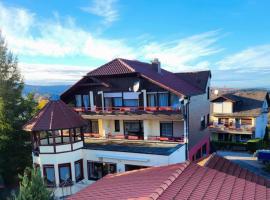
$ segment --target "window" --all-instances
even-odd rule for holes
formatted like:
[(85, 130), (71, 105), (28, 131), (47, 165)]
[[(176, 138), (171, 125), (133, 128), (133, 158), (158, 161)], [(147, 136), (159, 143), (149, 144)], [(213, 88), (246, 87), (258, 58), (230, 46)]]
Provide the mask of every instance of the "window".
[(159, 93), (158, 96), (159, 106), (166, 106), (164, 107), (168, 106), (169, 102), (168, 103), (169, 98), (167, 97), (169, 97), (168, 93)]
[(118, 120), (116, 120), (114, 121), (115, 125), (115, 132), (119, 132), (120, 130), (120, 121)]
[(201, 148), (197, 150), (196, 155), (196, 160), (200, 159), (201, 157)]
[(124, 106), (131, 107), (138, 107), (138, 99), (124, 99)]
[(89, 120), (89, 126), (87, 132), (94, 133), (99, 133), (98, 122), (98, 120)]
[(86, 109), (89, 108), (90, 103), (89, 96), (90, 95), (83, 95), (83, 104)]
[(55, 176), (54, 165), (43, 165), (43, 173), (45, 184), (50, 187), (56, 186), (55, 185)]
[(229, 125), (229, 118), (218, 118), (218, 124), (221, 124), (227, 126)]
[(67, 186), (72, 184), (71, 168), (71, 167), (70, 163), (66, 163), (64, 164), (60, 164), (58, 165), (59, 173), (59, 178), (60, 186)]
[(202, 116), (201, 119), (201, 129), (202, 131), (205, 127), (205, 116)]
[(170, 96), (170, 105), (175, 108), (178, 108), (179, 106), (179, 97), (176, 95), (171, 93)]
[(83, 161), (82, 159), (75, 162), (75, 176), (76, 182), (80, 181), (84, 179), (83, 170)]
[(207, 144), (204, 144), (202, 147), (202, 156), (206, 156), (207, 154)]
[(241, 125), (252, 125), (252, 119), (246, 118), (241, 118)]
[(160, 125), (160, 135), (164, 137), (172, 137), (173, 135), (173, 123), (171, 122), (161, 122)]
[(81, 95), (75, 95), (76, 105), (76, 107), (82, 107), (82, 100)]
[(107, 163), (97, 162), (89, 161), (87, 162), (88, 170), (88, 179), (91, 180), (97, 180), (107, 175), (108, 174), (116, 173), (116, 164), (112, 163)]
[(143, 137), (144, 133), (143, 135), (143, 121), (139, 121), (139, 120), (137, 121), (124, 121), (124, 134), (127, 135), (132, 135), (136, 136)]
[(122, 105), (122, 98), (120, 97), (117, 97), (113, 98), (113, 106), (116, 107), (121, 107)]
[(136, 170), (140, 169), (147, 168), (147, 166), (131, 165), (127, 164), (125, 166), (125, 171), (129, 171)]
[(156, 93), (148, 93), (147, 96), (147, 105), (150, 107), (155, 107), (156, 105)]

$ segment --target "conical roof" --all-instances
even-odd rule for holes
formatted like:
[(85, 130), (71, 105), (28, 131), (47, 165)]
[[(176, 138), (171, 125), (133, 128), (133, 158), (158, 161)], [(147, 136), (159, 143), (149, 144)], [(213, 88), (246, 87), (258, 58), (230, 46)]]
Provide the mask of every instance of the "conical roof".
[(39, 111), (29, 122), (24, 125), (23, 129), (26, 131), (40, 131), (53, 130), (66, 129), (77, 128), (82, 127), (87, 125), (86, 121), (78, 114), (69, 107), (62, 101), (60, 100), (56, 100), (58, 101), (49, 101), (44, 108)]

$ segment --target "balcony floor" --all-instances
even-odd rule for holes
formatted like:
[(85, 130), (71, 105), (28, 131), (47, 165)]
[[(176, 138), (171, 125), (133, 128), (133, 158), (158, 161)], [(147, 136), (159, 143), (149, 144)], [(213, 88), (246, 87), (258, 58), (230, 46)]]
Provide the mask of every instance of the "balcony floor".
[(122, 140), (112, 139), (86, 139), (85, 142), (85, 148), (93, 150), (112, 151), (134, 153), (135, 153), (162, 155), (168, 156), (169, 155), (184, 145), (182, 142), (182, 144), (178, 142), (151, 141), (139, 140), (133, 141), (121, 139)]

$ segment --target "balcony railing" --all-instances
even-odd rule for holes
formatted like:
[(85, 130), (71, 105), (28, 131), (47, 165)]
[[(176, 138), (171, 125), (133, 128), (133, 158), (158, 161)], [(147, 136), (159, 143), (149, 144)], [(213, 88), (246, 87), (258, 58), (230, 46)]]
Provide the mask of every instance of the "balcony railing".
[(130, 135), (120, 134), (110, 134), (105, 137), (103, 137), (97, 133), (86, 133), (84, 134), (85, 138), (89, 137), (90, 138), (102, 139), (123, 140), (134, 140), (132, 141), (140, 140), (155, 141), (159, 141), (176, 142), (183, 143), (185, 142), (185, 138), (183, 135), (179, 137), (172, 137), (158, 136), (154, 136), (148, 135), (148, 136), (144, 138), (143, 136)]
[(218, 124), (213, 124), (213, 123), (209, 125), (210, 130), (217, 130), (230, 132), (234, 132), (245, 133), (243, 132), (253, 133), (255, 129), (253, 126), (247, 125), (237, 125), (237, 126), (234, 124), (230, 125)]
[(180, 111), (180, 109), (172, 106), (163, 106), (145, 107), (140, 107), (134, 106), (136, 107), (103, 107), (105, 108), (99, 107), (74, 107), (74, 110), (77, 112), (128, 112), (145, 111), (153, 112), (158, 111)]

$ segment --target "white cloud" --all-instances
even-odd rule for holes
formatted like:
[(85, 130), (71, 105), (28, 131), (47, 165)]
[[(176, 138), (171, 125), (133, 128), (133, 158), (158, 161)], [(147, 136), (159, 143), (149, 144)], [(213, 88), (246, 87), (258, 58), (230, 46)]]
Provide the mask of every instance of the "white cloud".
[(174, 71), (179, 71), (179, 69), (184, 70), (190, 70), (190, 68), (202, 68), (206, 67), (206, 62), (200, 64), (195, 66), (191, 67), (191, 62), (198, 61), (198, 59), (203, 57), (212, 55), (217, 53), (221, 51), (222, 49), (215, 47), (215, 45), (220, 36), (219, 35), (219, 31), (212, 31), (206, 32), (201, 34), (195, 35), (185, 38), (173, 41), (172, 42), (158, 43), (157, 42), (148, 44), (143, 47), (142, 53), (147, 59), (158, 58), (163, 62), (169, 66), (168, 69)]
[(263, 45), (251, 47), (236, 53), (228, 56), (216, 63), (216, 66), (221, 70), (232, 70), (235, 72), (242, 73), (254, 71), (270, 71), (270, 46), (269, 44), (267, 45)]
[(50, 85), (57, 84), (71, 84), (78, 80), (88, 72), (95, 68), (94, 67), (84, 66), (63, 65), (59, 64), (50, 64), (30, 63), (32, 64), (26, 63), (19, 63), (19, 68), (21, 71), (24, 78), (28, 84)]
[[(105, 38), (101, 36), (97, 36), (90, 32), (83, 29), (77, 25), (75, 19), (67, 16), (64, 21), (58, 13), (53, 13), (52, 19), (43, 19), (37, 16), (37, 14), (23, 8), (13, 7), (8, 7), (0, 3), (0, 26), (11, 50), (20, 57), (27, 56), (33, 58), (32, 62), (36, 63), (35, 65), (25, 63), (21, 64), (21, 68), (27, 82), (32, 81), (44, 83), (47, 78), (51, 78), (50, 82), (54, 81), (58, 82), (68, 80), (73, 80), (82, 75), (77, 73), (72, 77), (64, 66), (54, 65), (51, 69), (59, 72), (48, 75), (50, 71), (44, 71), (44, 66), (48, 67), (48, 65), (43, 65), (38, 59), (38, 57), (59, 58), (64, 58), (82, 56), (99, 60), (105, 62), (117, 57), (146, 60), (149, 61), (156, 57), (160, 59), (163, 67), (169, 70), (176, 71), (198, 69), (204, 69), (209, 67), (208, 61), (200, 61), (200, 58), (206, 57), (217, 53), (222, 50), (215, 46), (220, 37), (220, 31), (211, 31), (184, 38), (177, 39), (169, 42), (154, 42), (148, 39), (142, 38), (137, 41), (132, 41), (133, 46), (127, 40), (120, 38), (115, 39)], [(81, 71), (85, 71), (82, 66)], [(89, 67), (85, 68), (89, 71)]]
[(117, 0), (92, 0), (92, 5), (86, 7), (82, 7), (81, 9), (86, 12), (99, 16), (104, 18), (104, 22), (107, 24), (109, 24), (117, 20), (119, 16), (118, 11), (115, 7), (117, 2)]

